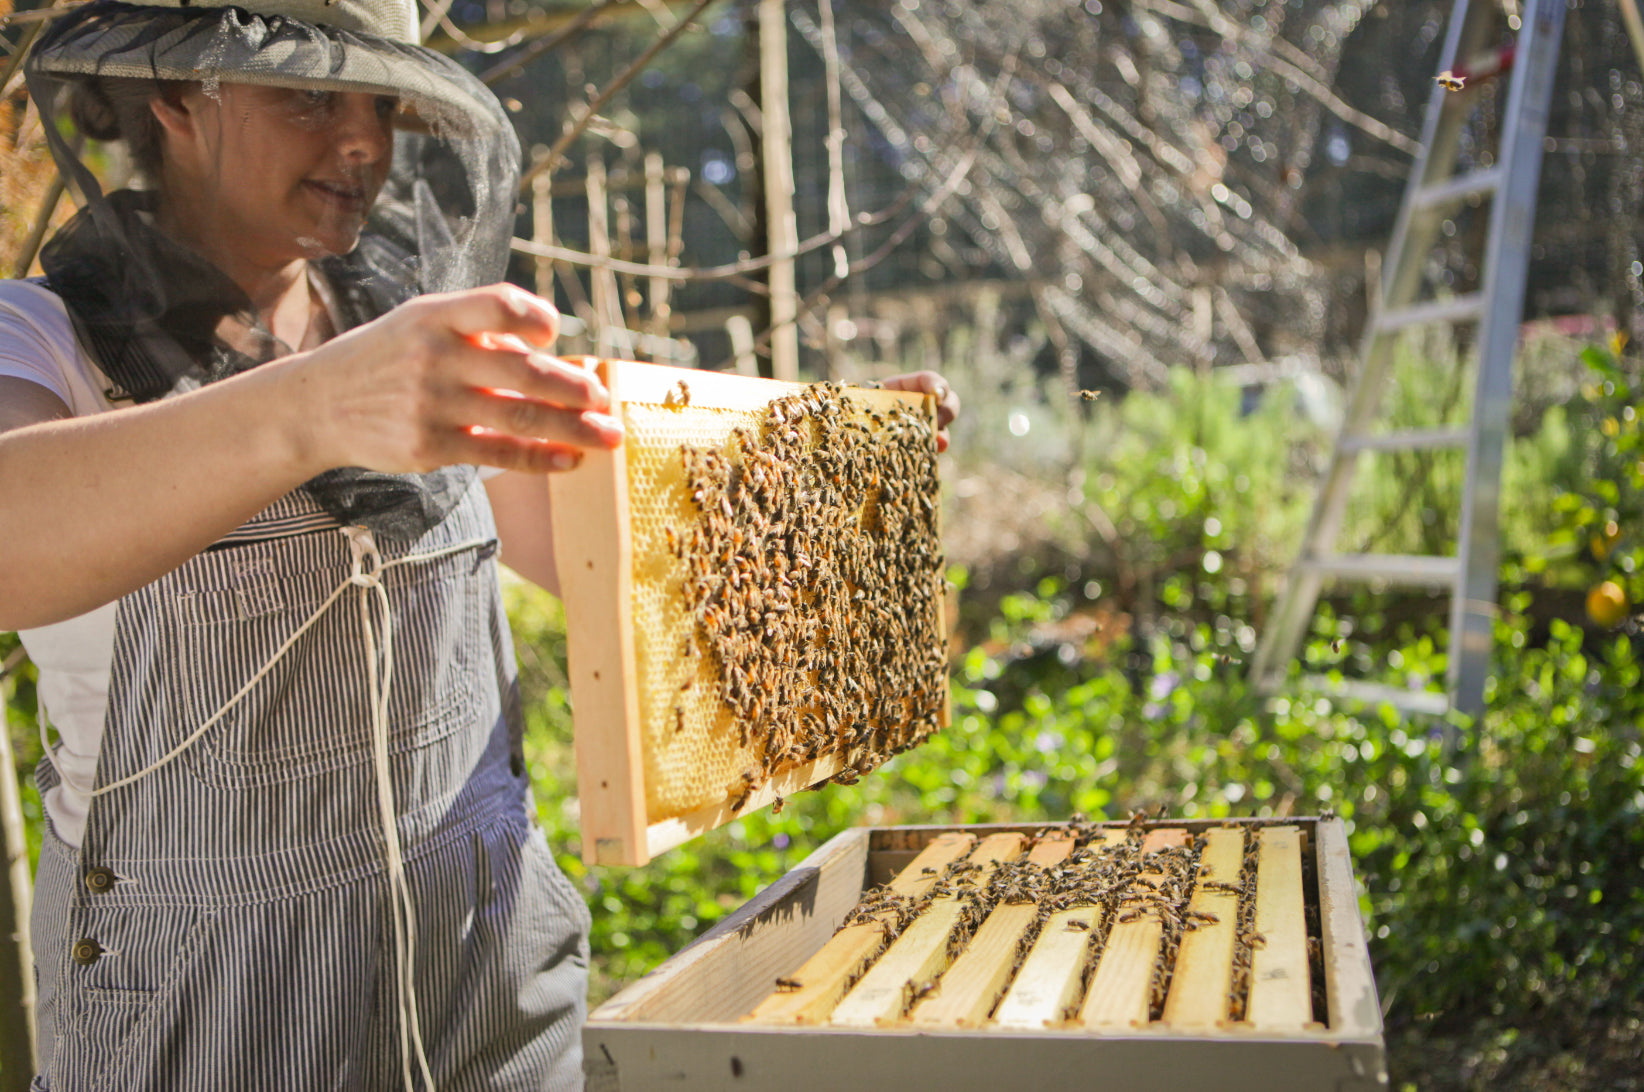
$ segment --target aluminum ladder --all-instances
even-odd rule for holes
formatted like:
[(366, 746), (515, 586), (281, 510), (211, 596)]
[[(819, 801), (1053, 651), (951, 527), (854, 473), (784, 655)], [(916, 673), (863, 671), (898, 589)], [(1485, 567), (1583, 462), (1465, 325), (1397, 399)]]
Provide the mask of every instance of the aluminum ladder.
[[(1390, 243), (1380, 299), (1361, 340), (1361, 364), (1299, 553), (1256, 650), (1251, 671), (1259, 691), (1279, 689), (1307, 631), (1326, 579), (1446, 589), (1451, 592), (1447, 693), (1368, 682), (1305, 676), (1308, 686), (1352, 700), (1388, 702), (1405, 711), (1433, 714), (1481, 712), (1493, 640), (1499, 561), (1498, 515), (1500, 479), (1511, 401), (1513, 357), (1517, 346), (1548, 113), (1567, 0), (1522, 0), (1514, 46), (1493, 54), (1504, 16), (1500, 0), (1455, 0), (1443, 50), (1442, 69), (1426, 111), (1422, 139)], [(1455, 556), (1344, 554), (1335, 551), (1360, 453), (1465, 447), (1467, 458), (1458, 546)], [(1464, 426), (1396, 432), (1375, 431), (1398, 332), (1416, 325), (1478, 323), (1477, 375), (1470, 419)], [(1447, 212), (1472, 197), (1491, 200), (1480, 291), (1444, 299), (1416, 301), (1422, 271)], [(1469, 61), (1483, 53), (1511, 73), (1496, 162), (1487, 168), (1455, 174), (1461, 134), (1476, 97), (1467, 83)]]

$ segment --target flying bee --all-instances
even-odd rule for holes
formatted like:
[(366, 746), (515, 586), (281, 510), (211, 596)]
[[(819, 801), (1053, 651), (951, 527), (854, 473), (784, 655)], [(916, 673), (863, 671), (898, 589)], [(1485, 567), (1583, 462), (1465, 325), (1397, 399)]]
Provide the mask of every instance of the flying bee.
[(1078, 396), (1081, 401), (1088, 403), (1096, 401), (1100, 396), (1101, 391), (1085, 389), (1081, 389), (1078, 393)]
[(1436, 82), (1448, 92), (1458, 92), (1464, 89), (1466, 77), (1455, 75), (1451, 70), (1446, 70), (1435, 77)]

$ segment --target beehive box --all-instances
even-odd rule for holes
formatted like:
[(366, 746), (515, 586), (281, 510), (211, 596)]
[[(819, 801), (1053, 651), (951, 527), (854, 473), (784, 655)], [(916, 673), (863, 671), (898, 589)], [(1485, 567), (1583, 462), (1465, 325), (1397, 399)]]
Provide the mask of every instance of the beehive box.
[(631, 362), (585, 360), (607, 386), (627, 434), (621, 448), (586, 453), (578, 469), (550, 477), (556, 551), (566, 613), (584, 858), (591, 863), (634, 865), (724, 822), (830, 780), (851, 781), (945, 725), (948, 716), (934, 402), (926, 395), (825, 384), (803, 385)]
[(1381, 1021), (1342, 824), (1328, 818), (1029, 827), (857, 828), (839, 835), (697, 942), (593, 1012), (584, 1031), (584, 1063), (592, 1092), (725, 1089), (800, 1092), (829, 1089), (1053, 1090), (1074, 1089), (1367, 1092), (1386, 1087)]

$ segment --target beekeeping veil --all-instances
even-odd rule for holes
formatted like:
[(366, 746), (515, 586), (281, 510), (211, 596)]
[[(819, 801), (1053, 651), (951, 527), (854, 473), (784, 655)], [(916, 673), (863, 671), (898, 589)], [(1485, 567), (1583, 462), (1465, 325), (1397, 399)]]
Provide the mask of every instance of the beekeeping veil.
[[(41, 252), (48, 285), (63, 298), (81, 344), (122, 395), (143, 403), (225, 378), (298, 348), (277, 342), (237, 283), (201, 253), (163, 230), (153, 158), (161, 142), (147, 100), (197, 90), (235, 108), (218, 110), (219, 124), (280, 130), (332, 98), (325, 92), (364, 92), (393, 117), (392, 167), (373, 203), (366, 185), (332, 203), (329, 216), (352, 219), (349, 230), (293, 235), (338, 332), (369, 321), (414, 295), (491, 284), (504, 276), (518, 178), (519, 144), (494, 94), (457, 63), (419, 45), (414, 0), (248, 0), (230, 7), (218, 0), (96, 0), (51, 23), (27, 61), (27, 82), (63, 177), (82, 196), (81, 209)], [(420, 475), (390, 475), (342, 467), (305, 484), (322, 507), (344, 523), (365, 523), (381, 534), (412, 537), (438, 522), (472, 482), (472, 467)], [(104, 193), (97, 176), (117, 173), (121, 162), (135, 162), (139, 175), (128, 187)], [(247, 178), (243, 163), (219, 164), (221, 177)], [(199, 211), (170, 209), (173, 218)]]

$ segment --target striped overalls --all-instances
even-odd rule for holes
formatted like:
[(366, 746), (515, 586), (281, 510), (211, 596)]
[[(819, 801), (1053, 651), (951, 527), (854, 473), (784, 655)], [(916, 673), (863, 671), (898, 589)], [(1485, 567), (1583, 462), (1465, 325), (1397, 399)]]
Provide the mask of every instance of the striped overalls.
[[(447, 518), (412, 544), (369, 543), (372, 560), (362, 580), (358, 529), (352, 540), (298, 490), (223, 541), (119, 604), (108, 712), (96, 783), (105, 787), (157, 764), (195, 732), (201, 733), (168, 763), (93, 800), (80, 850), (46, 832), (32, 922), (39, 988), (40, 1090), (390, 1089), (403, 1087), (407, 994), (438, 1090), (581, 1088), (579, 1029), (585, 1010), (588, 913), (530, 817), (513, 651), (497, 588), (495, 527), (477, 481)], [(414, 943), (403, 983), (397, 967), (395, 908), (377, 771), (386, 758), (404, 886), (414, 911)], [(374, 718), (372, 683), (390, 679), (385, 717)], [(41, 764), (42, 792), (57, 780), (49, 760)]]

